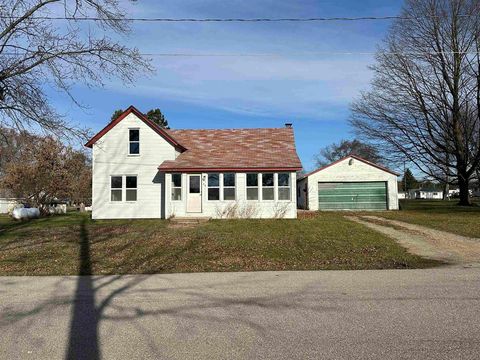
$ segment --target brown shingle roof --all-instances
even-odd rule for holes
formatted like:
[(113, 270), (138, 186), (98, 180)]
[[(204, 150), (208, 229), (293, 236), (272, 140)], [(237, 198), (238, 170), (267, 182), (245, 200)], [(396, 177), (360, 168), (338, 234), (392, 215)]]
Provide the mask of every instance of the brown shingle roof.
[(159, 166), (159, 170), (170, 171), (225, 170), (247, 170), (290, 169), (294, 171), (302, 169), (301, 163), (296, 152), (293, 130), (292, 128), (263, 128), (261, 129), (233, 129), (211, 130), (167, 130), (167, 132), (187, 150), (183, 152), (174, 160), (165, 161)]

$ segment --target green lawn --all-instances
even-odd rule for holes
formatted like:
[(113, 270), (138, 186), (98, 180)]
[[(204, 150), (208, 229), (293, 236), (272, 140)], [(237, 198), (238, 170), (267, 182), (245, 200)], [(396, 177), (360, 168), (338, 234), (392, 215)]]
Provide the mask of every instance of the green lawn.
[(435, 266), (440, 263), (409, 254), (392, 240), (359, 224), (344, 219), (341, 213), (323, 213), (313, 217), (295, 220), (215, 220), (194, 228), (171, 229), (166, 220), (132, 220), (92, 221), (88, 216), (70, 212), (68, 215), (41, 219), (23, 223), (13, 221), (5, 216), (0, 216), (0, 275), (122, 274), (221, 271), (344, 269), (419, 268)]
[(401, 211), (397, 211), (377, 213), (377, 215), (387, 218), (425, 226), (470, 237), (475, 237), (480, 238), (480, 207), (476, 204), (469, 207), (458, 206), (455, 200), (448, 201), (436, 200), (400, 200)]

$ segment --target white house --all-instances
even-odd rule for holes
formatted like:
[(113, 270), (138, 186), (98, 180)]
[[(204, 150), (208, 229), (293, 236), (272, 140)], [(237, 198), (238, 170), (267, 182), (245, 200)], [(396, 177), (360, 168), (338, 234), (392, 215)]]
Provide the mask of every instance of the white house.
[(19, 199), (13, 198), (6, 198), (0, 197), (0, 214), (4, 214), (8, 213), (19, 203)]
[(203, 130), (170, 130), (161, 128), (147, 118), (132, 105), (120, 116), (109, 124), (89, 141), (85, 146), (92, 148), (92, 218), (97, 219), (195, 217), (227, 218), (234, 217), (271, 218), (296, 218), (296, 173), (302, 167), (296, 151), (292, 128)]
[(297, 183), (298, 203), (300, 208), (311, 210), (398, 210), (398, 197), (397, 174), (385, 168), (354, 155), (350, 155), (340, 160), (300, 177)]
[(443, 191), (441, 191), (430, 189), (411, 189), (413, 190), (409, 190), (409, 198), (412, 199), (435, 199), (439, 200), (443, 199)]
[(8, 213), (13, 210), (14, 207), (21, 202), (22, 199), (18, 199), (14, 197), (12, 193), (8, 190), (1, 188), (0, 189), (0, 214), (4, 214)]
[(459, 191), (458, 187), (457, 189), (449, 189), (448, 192), (447, 197), (450, 198), (456, 197), (459, 196), (460, 191)]

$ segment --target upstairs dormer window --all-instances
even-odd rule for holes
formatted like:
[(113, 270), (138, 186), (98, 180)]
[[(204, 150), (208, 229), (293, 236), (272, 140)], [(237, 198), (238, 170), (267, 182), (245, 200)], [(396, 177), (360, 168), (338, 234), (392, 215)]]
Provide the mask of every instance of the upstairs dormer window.
[(129, 155), (139, 155), (140, 153), (140, 144), (139, 133), (139, 129), (129, 129)]

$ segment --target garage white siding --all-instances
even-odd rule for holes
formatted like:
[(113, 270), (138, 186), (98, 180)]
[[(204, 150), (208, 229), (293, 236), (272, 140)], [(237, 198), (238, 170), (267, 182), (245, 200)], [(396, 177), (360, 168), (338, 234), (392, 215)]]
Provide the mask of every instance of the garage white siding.
[(308, 210), (319, 210), (319, 183), (364, 182), (385, 182), (387, 189), (387, 206), (388, 210), (398, 210), (398, 188), (396, 175), (371, 165), (365, 162), (352, 157), (348, 157), (338, 162), (311, 174), (297, 183), (297, 191), (301, 191), (306, 185), (307, 191)]

